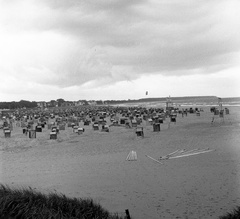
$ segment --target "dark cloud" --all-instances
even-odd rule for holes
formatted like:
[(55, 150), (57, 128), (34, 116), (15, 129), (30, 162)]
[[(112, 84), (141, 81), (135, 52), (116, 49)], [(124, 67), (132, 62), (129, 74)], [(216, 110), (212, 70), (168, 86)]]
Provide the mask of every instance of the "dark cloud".
[(239, 41), (240, 33), (240, 18), (236, 11), (231, 11), (240, 5), (236, 0), (225, 1), (221, 0), (205, 1), (177, 0), (172, 1), (164, 0), (151, 0), (147, 1), (131, 0), (90, 0), (86, 1), (66, 0), (45, 0), (38, 4), (40, 14), (32, 17), (25, 27), (41, 32), (47, 31), (54, 32), (75, 42), (63, 51), (66, 57), (57, 64), (44, 67), (58, 76), (51, 80), (47, 79), (45, 83), (55, 83), (63, 87), (83, 84), (89, 81), (100, 80), (108, 83), (124, 80), (131, 80), (145, 74), (180, 75), (199, 73), (207, 74), (231, 67), (234, 54), (239, 51), (240, 45)]

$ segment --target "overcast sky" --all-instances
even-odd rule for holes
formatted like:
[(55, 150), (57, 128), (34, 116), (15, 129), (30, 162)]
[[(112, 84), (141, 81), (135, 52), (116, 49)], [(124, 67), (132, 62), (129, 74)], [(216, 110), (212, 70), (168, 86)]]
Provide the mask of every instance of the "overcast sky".
[[(25, 100), (36, 101), (57, 99), (74, 100), (85, 99), (89, 100), (128, 99), (135, 99), (149, 97), (213, 95), (221, 97), (240, 97), (240, 0), (234, 0), (73, 0), (0, 0), (0, 75), (1, 79), (0, 92), (0, 101), (14, 101)], [(148, 90), (148, 96), (144, 95)]]

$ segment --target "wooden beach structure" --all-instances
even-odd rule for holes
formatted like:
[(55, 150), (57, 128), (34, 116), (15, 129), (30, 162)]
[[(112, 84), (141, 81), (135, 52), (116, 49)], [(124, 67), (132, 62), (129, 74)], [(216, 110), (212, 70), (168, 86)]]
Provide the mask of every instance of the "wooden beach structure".
[(29, 130), (29, 138), (36, 138), (36, 130)]
[(9, 127), (4, 127), (3, 130), (5, 138), (10, 138), (11, 136), (11, 131)]
[(136, 127), (136, 132), (135, 130), (136, 135), (143, 138), (144, 136), (144, 134), (143, 127)]
[(55, 132), (50, 132), (50, 139), (57, 139), (57, 133)]

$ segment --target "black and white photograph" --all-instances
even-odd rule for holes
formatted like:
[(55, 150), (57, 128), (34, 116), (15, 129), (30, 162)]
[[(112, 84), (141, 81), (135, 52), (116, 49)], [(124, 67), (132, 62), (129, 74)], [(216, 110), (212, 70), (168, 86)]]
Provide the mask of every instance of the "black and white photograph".
[(240, 218), (240, 4), (240, 0), (57, 0), (0, 0), (0, 219), (66, 219), (70, 218), (89, 219), (226, 219)]

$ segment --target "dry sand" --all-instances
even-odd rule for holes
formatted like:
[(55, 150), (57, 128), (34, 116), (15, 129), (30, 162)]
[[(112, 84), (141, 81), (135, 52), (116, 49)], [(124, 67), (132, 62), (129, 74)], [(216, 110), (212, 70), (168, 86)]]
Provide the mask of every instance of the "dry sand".
[[(42, 133), (37, 133), (37, 139), (30, 139), (23, 134), (21, 127), (14, 127), (11, 138), (5, 138), (1, 130), (0, 135), (0, 182), (14, 187), (30, 186), (35, 189), (45, 192), (58, 192), (74, 197), (90, 197), (112, 212), (124, 213), (125, 209), (129, 209), (131, 215), (134, 219), (149, 218), (215, 218), (232, 210), (235, 206), (240, 205), (240, 134), (240, 107), (229, 107), (231, 115), (226, 115), (223, 124), (219, 118), (211, 125), (212, 114), (207, 106), (200, 117), (190, 113), (186, 118), (178, 115), (176, 124), (171, 123), (168, 129), (168, 118), (161, 126), (161, 132), (153, 132), (153, 128), (143, 123), (145, 138), (136, 137), (134, 130), (123, 127), (110, 127), (109, 133), (92, 130), (92, 126), (85, 126), (85, 132), (81, 135), (72, 132), (72, 128), (67, 128), (59, 134), (57, 140), (49, 140), (50, 131), (44, 128)], [(146, 157), (148, 155), (157, 159), (178, 149), (208, 148), (216, 150), (215, 151), (203, 154), (164, 161), (162, 165)], [(131, 150), (137, 151), (138, 161), (125, 161), (126, 157)]]

